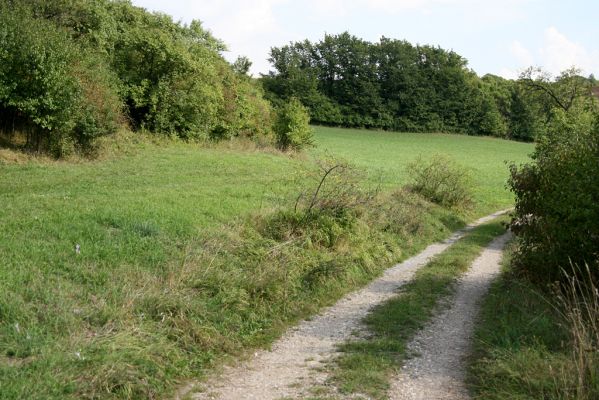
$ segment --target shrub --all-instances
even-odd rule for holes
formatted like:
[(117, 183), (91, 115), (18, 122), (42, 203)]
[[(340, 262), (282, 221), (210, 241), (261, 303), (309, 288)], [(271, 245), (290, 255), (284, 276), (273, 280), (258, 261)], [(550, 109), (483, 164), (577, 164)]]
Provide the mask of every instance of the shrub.
[(436, 154), (429, 159), (419, 158), (408, 165), (408, 171), (412, 177), (413, 182), (410, 188), (432, 202), (450, 208), (466, 208), (472, 203), (472, 183), (470, 174), (467, 170), (445, 155)]
[(296, 98), (292, 98), (289, 102), (280, 107), (277, 113), (274, 129), (278, 147), (283, 150), (300, 150), (313, 144), (313, 132), (309, 124), (310, 120), (308, 111)]
[[(124, 113), (133, 127), (190, 140), (221, 139), (241, 136), (254, 138), (258, 141), (270, 140), (272, 106), (264, 99), (261, 87), (249, 77), (235, 72), (220, 53), (226, 48), (196, 21), (186, 25), (174, 21), (167, 15), (148, 12), (125, 1), (100, 0), (91, 2), (79, 1), (9, 0), (0, 3), (0, 131), (13, 145), (23, 134), (27, 134), (27, 146), (38, 151), (48, 150), (57, 156), (65, 156), (76, 150), (91, 149), (95, 138), (115, 132), (124, 122)], [(283, 132), (292, 138), (285, 146), (296, 147), (306, 143), (297, 114), (291, 113), (293, 125), (291, 130)]]
[(590, 124), (588, 115), (576, 115), (557, 111), (547, 132), (540, 138), (533, 156), (535, 162), (519, 167), (512, 165), (509, 186), (516, 196), (516, 210), (511, 225), (519, 240), (515, 260), (518, 270), (536, 282), (551, 282), (561, 279), (560, 266), (572, 264), (581, 265), (588, 263), (595, 278), (599, 277), (599, 128)]
[(119, 124), (121, 103), (118, 96), (114, 77), (102, 59), (98, 59), (73, 43), (65, 33), (59, 30), (49, 21), (35, 19), (26, 7), (0, 5), (0, 63), (0, 112), (4, 118), (12, 120), (12, 130), (27, 126), (27, 146), (38, 151), (46, 149), (58, 157), (70, 154), (76, 146), (85, 147), (96, 137), (114, 132)]

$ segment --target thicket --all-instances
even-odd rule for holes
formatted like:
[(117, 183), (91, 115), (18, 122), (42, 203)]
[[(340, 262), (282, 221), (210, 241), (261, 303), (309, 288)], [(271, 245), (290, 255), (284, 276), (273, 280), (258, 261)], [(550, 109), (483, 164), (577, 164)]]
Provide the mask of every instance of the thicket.
[(126, 122), (130, 127), (188, 139), (225, 138), (241, 135), (251, 137), (271, 134), (271, 106), (263, 97), (261, 87), (241, 70), (228, 64), (220, 54), (226, 48), (196, 21), (186, 25), (175, 22), (167, 15), (149, 12), (126, 1), (95, 0), (25, 1), (1, 0), (0, 5), (0, 102), (1, 130), (5, 139), (18, 143), (18, 135), (26, 135), (26, 147), (38, 150), (49, 149), (59, 156), (76, 148), (88, 148), (95, 138), (112, 133)]
[[(267, 97), (275, 104), (295, 96), (309, 109), (312, 121), (318, 124), (353, 127), (359, 127), (416, 132), (452, 132), (476, 135), (489, 135), (531, 141), (552, 116), (548, 107), (552, 100), (550, 95), (556, 93), (558, 98), (564, 97), (563, 104), (567, 106), (571, 102), (567, 97), (573, 94), (575, 98), (588, 92), (594, 83), (593, 79), (579, 76), (579, 71), (569, 70), (553, 81), (531, 69), (527, 71), (515, 82), (491, 74), (480, 78), (468, 68), (466, 59), (454, 52), (431, 46), (412, 45), (408, 42), (382, 37), (379, 42), (373, 43), (358, 38), (346, 32), (338, 35), (327, 35), (317, 43), (306, 40), (271, 49), (270, 58), (273, 70), (261, 78)], [(568, 90), (574, 81), (579, 91)], [(550, 90), (538, 90), (539, 86)]]
[[(588, 264), (594, 279), (599, 279), (599, 125), (596, 111), (587, 98), (580, 98), (578, 102), (569, 107), (554, 106), (551, 110), (552, 116), (543, 133), (538, 137), (532, 163), (518, 167), (512, 164), (509, 184), (516, 197), (516, 213), (511, 225), (519, 239), (514, 262), (518, 270), (537, 282), (552, 282), (563, 278), (563, 269), (570, 275), (575, 274), (577, 269), (572, 267)], [(559, 100), (552, 99), (557, 104)]]

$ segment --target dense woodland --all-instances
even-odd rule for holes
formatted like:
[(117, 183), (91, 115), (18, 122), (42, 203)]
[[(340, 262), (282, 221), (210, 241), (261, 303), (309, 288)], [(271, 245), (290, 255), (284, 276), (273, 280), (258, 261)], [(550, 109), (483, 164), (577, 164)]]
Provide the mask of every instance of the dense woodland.
[(238, 73), (220, 56), (225, 46), (202, 27), (198, 20), (186, 25), (174, 22), (170, 16), (148, 12), (125, 1), (93, 0), (62, 0), (49, 2), (44, 0), (1, 0), (0, 7), (0, 110), (3, 132), (26, 132), (27, 147), (37, 149), (46, 148), (58, 156), (86, 147), (97, 137), (110, 134), (122, 126), (190, 139), (229, 137), (235, 135), (259, 136), (269, 129), (271, 106), (263, 99), (260, 87), (244, 74)]
[(589, 108), (594, 107), (590, 91), (595, 83), (593, 77), (583, 78), (576, 69), (567, 70), (554, 80), (540, 70), (530, 69), (523, 73), (519, 81), (510, 81), (494, 75), (486, 75), (480, 78), (468, 68), (466, 59), (452, 51), (432, 46), (413, 45), (406, 41), (383, 38), (377, 43), (368, 42), (346, 33), (326, 36), (318, 42), (303, 41), (272, 49), (270, 57), (274, 70), (262, 79), (269, 99), (275, 102), (297, 96), (310, 110), (312, 121), (318, 124), (387, 129), (399, 131), (464, 133), (474, 135), (490, 135), (521, 140), (534, 140), (539, 131), (551, 120), (551, 111), (556, 105), (567, 110), (572, 107)]

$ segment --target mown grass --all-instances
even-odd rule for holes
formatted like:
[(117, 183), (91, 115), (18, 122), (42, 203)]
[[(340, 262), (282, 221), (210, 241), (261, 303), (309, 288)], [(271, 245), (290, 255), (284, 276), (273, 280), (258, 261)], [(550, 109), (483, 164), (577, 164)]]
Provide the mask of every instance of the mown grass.
[[(565, 316), (576, 311), (575, 307), (583, 305), (561, 304), (556, 299), (556, 293), (546, 288), (541, 289), (512, 274), (509, 256), (504, 261), (504, 273), (492, 286), (483, 304), (475, 335), (475, 349), (470, 361), (469, 383), (475, 399), (529, 400), (538, 399), (563, 400), (569, 399), (586, 400), (599, 398), (599, 383), (596, 366), (599, 360), (596, 348), (580, 349), (591, 365), (595, 365), (595, 371), (580, 371), (577, 358), (582, 353), (577, 351), (571, 324)], [(582, 379), (585, 372), (590, 372), (590, 379)]]
[[(398, 371), (407, 356), (407, 345), (414, 336), (430, 319), (438, 308), (441, 300), (452, 293), (454, 280), (465, 272), (473, 261), (491, 240), (505, 231), (502, 222), (505, 218), (500, 219), (476, 228), (417, 272), (412, 280), (403, 287), (397, 296), (374, 309), (364, 320), (366, 331), (363, 339), (353, 339), (340, 346), (341, 355), (335, 359), (329, 367), (331, 372), (330, 385), (343, 394), (363, 395), (371, 399), (386, 399), (390, 385), (390, 378)], [(317, 391), (326, 391), (326, 388), (316, 388)]]
[[(409, 193), (390, 190), (379, 197), (376, 204), (349, 221), (329, 216), (304, 219), (289, 211), (299, 191), (314, 184), (303, 172), (316, 170), (309, 156), (291, 158), (275, 152), (204, 147), (174, 142), (153, 143), (141, 142), (128, 149), (128, 155), (90, 162), (56, 162), (31, 160), (0, 165), (0, 255), (0, 397), (9, 399), (116, 398), (158, 398), (172, 392), (180, 380), (200, 375), (226, 354), (238, 354), (249, 347), (267, 344), (287, 326), (379, 274), (384, 268), (463, 224), (464, 217), (430, 204)], [(481, 214), (486, 206), (474, 209), (473, 214)], [(365, 148), (371, 139), (364, 137)]]

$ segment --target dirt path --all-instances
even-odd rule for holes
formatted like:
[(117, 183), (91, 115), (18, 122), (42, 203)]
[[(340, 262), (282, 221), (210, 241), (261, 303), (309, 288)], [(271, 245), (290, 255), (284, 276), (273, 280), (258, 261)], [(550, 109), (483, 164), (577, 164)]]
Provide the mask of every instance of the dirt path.
[(466, 228), (453, 234), (450, 238), (441, 243), (431, 245), (417, 255), (387, 270), (383, 275), (364, 288), (347, 296), (312, 319), (303, 322), (287, 333), (273, 345), (271, 351), (259, 351), (251, 359), (233, 367), (226, 368), (222, 375), (213, 377), (204, 387), (193, 385), (188, 386), (177, 397), (201, 400), (213, 399), (232, 400), (242, 400), (251, 399), (268, 400), (304, 397), (304, 388), (326, 381), (326, 374), (314, 368), (335, 354), (336, 345), (350, 338), (351, 334), (360, 327), (360, 321), (372, 307), (391, 298), (398, 288), (411, 279), (416, 270), (423, 266), (433, 257), (442, 252), (476, 226), (489, 221), (506, 212), (505, 210), (480, 219)]
[(408, 347), (410, 351), (419, 355), (409, 360), (404, 366), (400, 374), (392, 383), (390, 394), (390, 400), (463, 400), (469, 397), (463, 382), (465, 374), (463, 360), (468, 353), (479, 301), (488, 289), (490, 283), (500, 270), (500, 263), (503, 249), (510, 236), (508, 232), (493, 241), (473, 263), (470, 269), (459, 281), (455, 295), (449, 300), (449, 308), (435, 317), (426, 328), (421, 331)]

